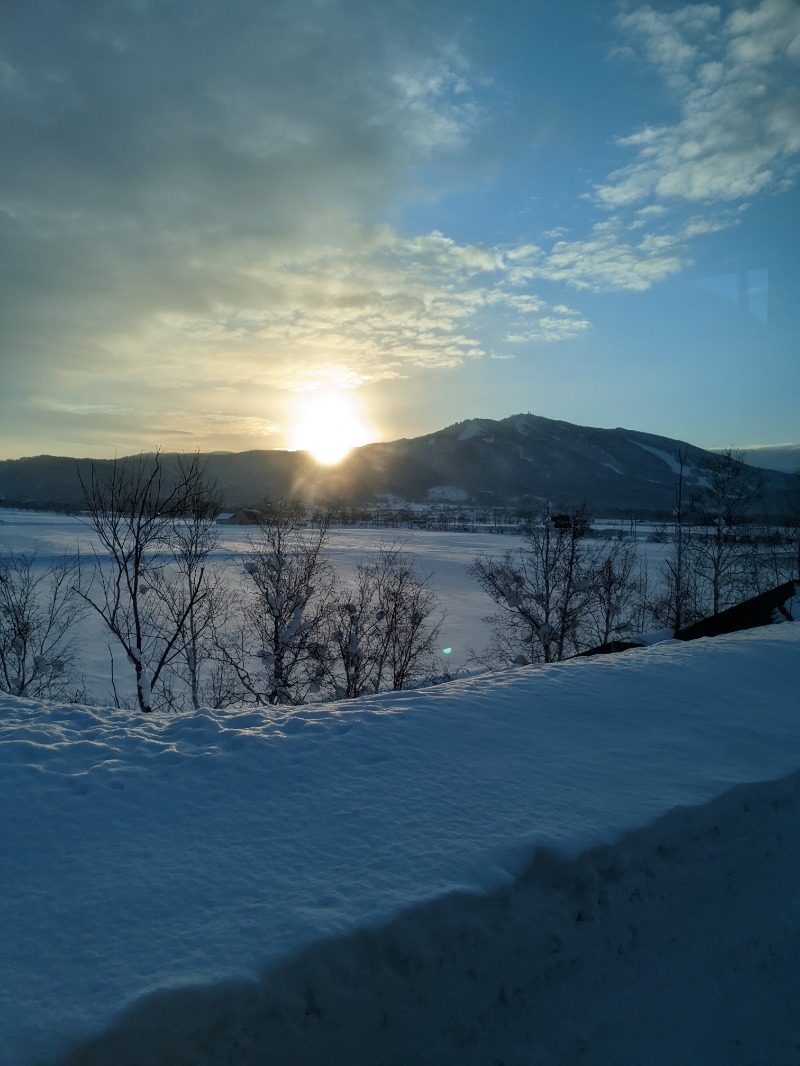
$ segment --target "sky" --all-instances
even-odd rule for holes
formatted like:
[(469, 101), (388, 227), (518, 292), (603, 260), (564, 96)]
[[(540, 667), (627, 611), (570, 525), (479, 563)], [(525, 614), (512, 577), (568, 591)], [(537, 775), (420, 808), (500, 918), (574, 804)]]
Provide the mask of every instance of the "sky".
[(0, 37), (0, 459), (45, 453), (101, 457), (160, 447), (173, 451), (311, 447), (308, 427), (341, 446), (419, 435), (471, 417), (500, 418), (523, 411), (580, 424), (646, 430), (702, 446), (748, 448), (800, 444), (800, 264), (796, 245), (800, 211), (800, 4), (795, 0), (682, 5), (591, 0), (394, 0), (368, 5), (352, 0), (85, 0), (38, 0), (3, 7)]

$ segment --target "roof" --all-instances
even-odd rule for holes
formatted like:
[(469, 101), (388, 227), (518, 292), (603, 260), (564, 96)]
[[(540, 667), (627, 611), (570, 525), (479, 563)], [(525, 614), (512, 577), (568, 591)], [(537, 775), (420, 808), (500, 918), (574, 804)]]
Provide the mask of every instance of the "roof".
[(713, 616), (704, 619), (675, 633), (676, 638), (682, 640), (690, 640), (708, 636), (714, 636), (771, 624), (780, 621), (792, 621), (799, 605), (793, 607), (792, 602), (798, 595), (797, 582), (789, 581), (766, 592), (744, 601)]

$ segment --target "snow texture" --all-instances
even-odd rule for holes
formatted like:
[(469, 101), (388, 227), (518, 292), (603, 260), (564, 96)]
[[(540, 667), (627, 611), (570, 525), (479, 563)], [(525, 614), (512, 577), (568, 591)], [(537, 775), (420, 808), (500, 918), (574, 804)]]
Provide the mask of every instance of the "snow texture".
[[(681, 465), (672, 454), (666, 451), (649, 446), (637, 441), (631, 441), (629, 442), (635, 444), (640, 448), (654, 455), (659, 458), (668, 465), (672, 473), (679, 477), (681, 473)], [(688, 474), (688, 469), (683, 469), (684, 476)]]
[(798, 960), (800, 953), (798, 782), (800, 763), (800, 627), (790, 623), (741, 634), (481, 676), (433, 689), (282, 713), (214, 712), (168, 716), (2, 698), (0, 739), (3, 881), (0, 903), (0, 1046), (4, 1066), (64, 1061), (70, 1043), (107, 1029), (68, 1060), (77, 1064), (450, 1063), (558, 1063), (790, 1062), (800, 1046)]
[(483, 432), (483, 428), (478, 422), (472, 421), (458, 434), (457, 441), (462, 442), (468, 440), (478, 435)]

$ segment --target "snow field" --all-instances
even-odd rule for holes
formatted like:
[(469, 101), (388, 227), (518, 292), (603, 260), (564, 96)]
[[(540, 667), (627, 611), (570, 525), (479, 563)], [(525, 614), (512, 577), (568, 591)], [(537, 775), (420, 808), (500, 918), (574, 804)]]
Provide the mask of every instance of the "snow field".
[[(553, 918), (541, 926), (570, 944), (579, 913), (596, 922), (606, 907), (598, 873), (578, 900), (570, 880), (583, 852), (606, 844), (680, 806), (706, 804), (736, 784), (781, 778), (800, 767), (800, 721), (795, 710), (800, 670), (800, 628), (789, 624), (743, 634), (466, 679), (441, 687), (283, 713), (224, 712), (146, 717), (128, 711), (40, 704), (7, 697), (0, 702), (0, 800), (6, 815), (0, 824), (3, 863), (0, 1045), (10, 1066), (63, 1061), (69, 1043), (104, 1029), (144, 994), (154, 996), (128, 1024), (138, 1028), (127, 1058), (88, 1052), (79, 1062), (261, 1063), (272, 1040), (285, 1042), (274, 1062), (336, 1062), (305, 1042), (314, 1014), (325, 1010), (328, 1025), (346, 1027), (347, 1007), (335, 998), (351, 987), (353, 1020), (376, 1008), (384, 994), (372, 971), (410, 977), (406, 956), (424, 961), (424, 997), (437, 983), (439, 961), (454, 963), (470, 943), (472, 923), (490, 929), (542, 863), (541, 848), (554, 855), (555, 883), (536, 888)], [(494, 1046), (480, 1041), (484, 1022), (448, 1024), (429, 1040), (410, 999), (391, 1047), (419, 1043), (419, 1057), (386, 1061), (483, 1062)], [(487, 1002), (514, 1000), (517, 934), (512, 923), (504, 950), (467, 968), (481, 974)], [(399, 962), (379, 932), (405, 914)], [(269, 974), (307, 950), (296, 985)], [(545, 965), (542, 941), (531, 936), (532, 974)], [(457, 1011), (459, 971), (439, 1013)], [(764, 883), (766, 921), (782, 920)], [(553, 1014), (573, 1014), (568, 981), (562, 973), (565, 1002)], [(364, 930), (378, 931), (366, 963), (362, 955)], [(595, 1047), (590, 1020), (574, 1036)], [(614, 981), (613, 959), (596, 949)], [(368, 1049), (359, 1062), (384, 1061)], [(341, 946), (316, 950), (333, 937)]]
[[(480, 552), (499, 555), (522, 544), (517, 535), (335, 527), (325, 547), (343, 583), (347, 583), (358, 564), (375, 553), (381, 540), (406, 542), (407, 549), (415, 554), (421, 570), (432, 575), (431, 586), (447, 615), (440, 631), (439, 669), (454, 673), (475, 668), (468, 663), (471, 650), (481, 651), (490, 639), (482, 618), (494, 611), (491, 601), (466, 571)], [(77, 518), (54, 514), (0, 510), (0, 549), (20, 552), (35, 549), (42, 564), (67, 554), (79, 553), (90, 561), (94, 539), (87, 524)], [(81, 656), (87, 691), (91, 700), (98, 703), (112, 701), (111, 662), (115, 664), (115, 679), (119, 691), (131, 699), (135, 696), (126, 659), (96, 616), (88, 615), (81, 624), (83, 639)], [(212, 558), (235, 584), (245, 580), (240, 556), (247, 550), (251, 529), (245, 526), (219, 526), (221, 542)], [(653, 578), (667, 546), (649, 542), (650, 527), (643, 526), (638, 529), (637, 548), (641, 556), (647, 558)]]
[[(798, 825), (800, 630), (788, 625), (691, 644), (672, 642), (622, 655), (474, 676), (440, 688), (301, 709), (144, 716), (103, 707), (73, 707), (0, 697), (0, 1066), (389, 1064), (692, 1063), (769, 1064), (800, 1061), (800, 836)], [(481, 619), (491, 604), (465, 572), (478, 551), (502, 552), (518, 542), (513, 536), (412, 532), (407, 539), (449, 613), (440, 637), (453, 670), (486, 641)], [(86, 528), (64, 516), (1, 513), (0, 546), (39, 551), (41, 559), (89, 548)], [(392, 530), (335, 530), (330, 553), (342, 578)], [(93, 619), (83, 623), (88, 688), (99, 695), (109, 691), (109, 643)], [(241, 581), (237, 560), (249, 531), (225, 526), (217, 558)], [(641, 532), (640, 549), (654, 566), (663, 549)]]

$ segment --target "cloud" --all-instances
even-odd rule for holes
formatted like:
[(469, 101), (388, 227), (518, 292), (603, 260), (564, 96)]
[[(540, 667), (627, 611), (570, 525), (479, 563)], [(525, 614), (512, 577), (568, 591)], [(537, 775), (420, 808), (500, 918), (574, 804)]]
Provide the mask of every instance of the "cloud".
[[(65, 0), (54, 0), (43, 16), (10, 10), (0, 54), (0, 134), (4, 143), (0, 190), (0, 234), (6, 263), (1, 311), (11, 363), (4, 383), (29, 409), (126, 431), (134, 409), (167, 425), (200, 425), (194, 410), (213, 409), (221, 390), (228, 408), (219, 417), (233, 420), (235, 405), (254, 405), (242, 418), (254, 418), (275, 389), (304, 389), (323, 379), (356, 385), (406, 374), (411, 367), (450, 367), (493, 351), (481, 338), (486, 318), (505, 313), (513, 325), (548, 312), (543, 300), (512, 293), (514, 260), (504, 249), (454, 241), (437, 232), (408, 237), (380, 222), (401, 196), (415, 197), (421, 168), (460, 156), (481, 116), (469, 63), (454, 41), (430, 30), (413, 3), (384, 8), (338, 0), (298, 0), (293, 5), (178, 0), (168, 5), (97, 3), (76, 8)], [(549, 314), (548, 336), (573, 336), (576, 317)], [(122, 392), (131, 411), (112, 410)]]
[(50, 26), (9, 12), (12, 29), (7, 46), (12, 85), (6, 96), (6, 130), (17, 151), (6, 165), (6, 197), (11, 203), (34, 211), (43, 227), (64, 229), (84, 210), (93, 222), (175, 233), (189, 223), (211, 230), (290, 236), (304, 216), (316, 227), (331, 212), (384, 198), (386, 190), (407, 180), (400, 162), (438, 148), (457, 146), (469, 120), (470, 100), (462, 75), (464, 64), (456, 52), (424, 38), (416, 45), (409, 26), (347, 3), (256, 4), (240, 0), (220, 5), (209, 0), (180, 0), (161, 6), (100, 3), (81, 7), (57, 0), (50, 8)]
[[(181, 385), (190, 360), (194, 383), (215, 381), (223, 364), (228, 385), (241, 389), (257, 386), (301, 389), (318, 380), (336, 377), (338, 384), (361, 384), (398, 376), (412, 367), (451, 367), (488, 353), (477, 338), (483, 318), (499, 311), (515, 323), (547, 316), (547, 339), (572, 336), (581, 328), (576, 311), (515, 290), (516, 265), (499, 250), (477, 245), (462, 245), (438, 233), (406, 239), (387, 226), (351, 226), (342, 242), (332, 245), (306, 245), (292, 256), (259, 255), (228, 264), (230, 288), (237, 291), (237, 299), (215, 305), (210, 316), (169, 315), (154, 323), (149, 337), (136, 336), (135, 347), (140, 357), (161, 365), (160, 378), (164, 386)], [(164, 361), (164, 352), (172, 351), (172, 360)]]
[(671, 12), (657, 12), (648, 6), (620, 16), (618, 24), (644, 48), (644, 53), (662, 74), (679, 107), (679, 118), (675, 124), (644, 128), (618, 141), (620, 146), (636, 149), (636, 159), (595, 187), (597, 203), (613, 208), (664, 202), (727, 204), (739, 202), (768, 189), (776, 189), (794, 167), (791, 157), (800, 149), (800, 95), (796, 89), (800, 50), (800, 7), (792, 0), (763, 0), (754, 10), (736, 9), (725, 20), (719, 7), (699, 3)]
[(403, 211), (475, 176), (481, 130), (496, 119), (487, 102), (487, 79), (459, 45), (461, 23), (450, 7), (432, 12), (419, 2), (369, 6), (350, 0), (296, 0), (293, 4), (175, 0), (170, 3), (53, 0), (43, 8), (11, 4), (0, 43), (0, 304), (5, 360), (0, 418), (22, 434), (38, 414), (72, 432), (115, 440), (154, 429), (216, 437), (273, 434), (282, 417), (280, 395), (327, 382), (350, 388), (406, 376), (417, 368), (450, 368), (478, 358), (503, 358), (527, 346), (579, 337), (590, 327), (588, 318), (551, 284), (582, 290), (646, 290), (685, 268), (697, 237), (736, 223), (739, 208), (754, 195), (779, 191), (794, 180), (800, 141), (800, 95), (794, 87), (800, 54), (799, 9), (787, 0), (769, 0), (734, 11), (703, 3), (660, 12), (647, 4), (621, 15), (617, 24), (638, 57), (660, 73), (675, 116), (630, 131), (615, 143), (622, 165), (596, 181), (585, 203), (601, 220), (577, 235), (550, 217), (543, 237), (494, 245), (434, 232), (410, 233)]
[(2, 204), (7, 237), (41, 246), (79, 267), (75, 288), (106, 278), (108, 288), (129, 269), (153, 277), (152, 288), (140, 283), (131, 295), (149, 305), (160, 290), (162, 303), (208, 298), (199, 282), (217, 288), (221, 279), (210, 269), (216, 250), (237, 241), (294, 249), (299, 241), (337, 234), (342, 224), (383, 207), (411, 181), (408, 164), (457, 149), (471, 122), (471, 97), (464, 81), (465, 62), (455, 50), (369, 8), (340, 3), (259, 4), (238, 0), (225, 4), (188, 0), (158, 6), (99, 3), (80, 7), (54, 0), (46, 27), (19, 8), (7, 13), (2, 120), (3, 143)]
[[(781, 443), (777, 444), (747, 444), (733, 450), (743, 454), (744, 461), (751, 465), (763, 468), (797, 475), (800, 470), (800, 443)], [(712, 450), (724, 451), (723, 447)]]
[(560, 240), (555, 242), (547, 256), (529, 267), (527, 276), (552, 281), (566, 281), (576, 289), (644, 291), (680, 270), (686, 264), (681, 241), (678, 237), (648, 235), (634, 241), (630, 239), (625, 227), (616, 220), (608, 220), (595, 225), (587, 238), (573, 241)]
[(793, 0), (764, 0), (752, 9), (736, 8), (725, 16), (720, 5), (694, 4), (663, 12), (647, 5), (619, 14), (617, 26), (635, 46), (624, 52), (626, 59), (642, 57), (659, 72), (678, 113), (675, 123), (648, 124), (616, 141), (617, 148), (634, 152), (634, 159), (593, 186), (590, 201), (607, 214), (585, 238), (570, 240), (560, 233), (549, 248), (529, 257), (528, 266), (520, 265), (520, 276), (566, 282), (577, 289), (642, 291), (678, 273), (691, 263), (691, 242), (698, 237), (736, 225), (749, 201), (759, 194), (781, 192), (795, 182), (800, 148), (800, 93), (796, 87), (800, 60), (800, 6)]
[(212, 406), (214, 400), (209, 398), (202, 410), (189, 412), (182, 406), (152, 408), (136, 404), (116, 405), (105, 403), (59, 401), (45, 395), (33, 399), (32, 411), (44, 413), (49, 427), (57, 439), (68, 441), (83, 441), (85, 446), (107, 451), (111, 441), (118, 455), (156, 446), (185, 450), (202, 446), (204, 450), (260, 447), (272, 447), (279, 428), (273, 421), (262, 416), (242, 414), (240, 410)]

